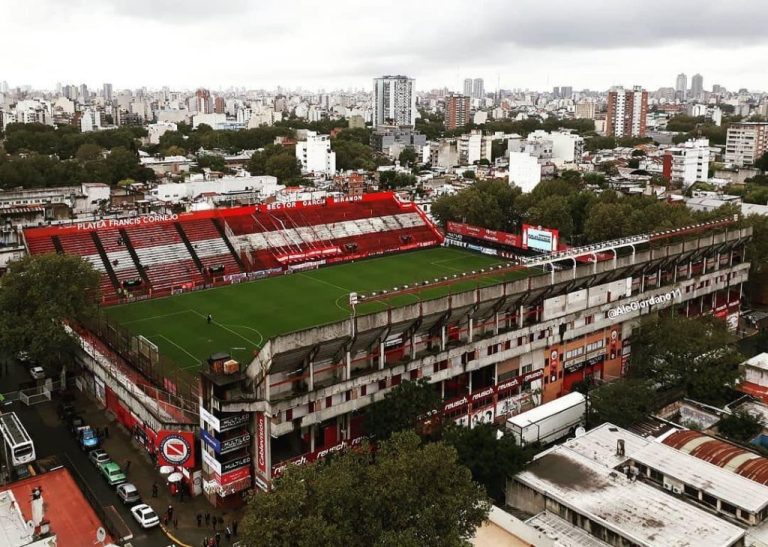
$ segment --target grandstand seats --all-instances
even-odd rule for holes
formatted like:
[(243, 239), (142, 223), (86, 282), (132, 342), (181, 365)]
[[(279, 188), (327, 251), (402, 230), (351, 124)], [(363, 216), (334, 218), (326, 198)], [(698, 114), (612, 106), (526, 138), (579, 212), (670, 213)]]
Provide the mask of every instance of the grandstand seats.
[[(261, 205), (174, 215), (158, 219), (150, 218), (86, 223), (76, 226), (55, 226), (25, 230), (26, 245), (31, 255), (58, 251), (82, 256), (103, 274), (102, 293), (108, 299), (123, 291), (117, 290), (136, 282), (132, 289), (150, 295), (167, 294), (174, 288), (190, 288), (246, 271), (280, 270), (297, 263), (325, 260), (334, 262), (440, 244), (442, 236), (413, 203), (401, 203), (391, 193), (367, 194), (357, 201), (327, 199), (309, 204)], [(100, 252), (99, 243), (115, 275), (114, 283)]]

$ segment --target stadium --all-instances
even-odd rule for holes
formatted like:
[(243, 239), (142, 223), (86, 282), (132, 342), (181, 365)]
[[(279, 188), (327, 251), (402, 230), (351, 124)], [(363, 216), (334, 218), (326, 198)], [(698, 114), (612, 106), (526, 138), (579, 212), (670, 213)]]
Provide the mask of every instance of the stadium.
[(750, 268), (743, 251), (752, 231), (727, 220), (572, 249), (558, 243), (554, 232), (528, 226), (521, 237), (454, 224), (445, 235), (414, 205), (388, 193), (296, 203), (259, 205), (172, 215), (159, 215), (27, 229), (24, 234), (29, 253), (60, 252), (81, 255), (102, 273), (103, 313), (98, 323), (77, 331), (83, 347), (79, 388), (93, 393), (152, 452), (162, 431), (198, 432), (201, 445), (202, 470), (193, 458), (179, 464), (189, 469), (190, 483), (217, 506), (240, 503), (238, 493), (253, 486), (266, 490), (287, 465), (312, 461), (364, 439), (364, 409), (403, 381), (426, 377), (445, 400), (435, 417), (472, 426), (479, 421), (497, 421), (567, 393), (587, 375), (601, 381), (622, 375), (629, 356), (632, 327), (640, 316), (656, 310), (687, 315), (712, 313), (731, 322), (738, 320), (741, 290)]

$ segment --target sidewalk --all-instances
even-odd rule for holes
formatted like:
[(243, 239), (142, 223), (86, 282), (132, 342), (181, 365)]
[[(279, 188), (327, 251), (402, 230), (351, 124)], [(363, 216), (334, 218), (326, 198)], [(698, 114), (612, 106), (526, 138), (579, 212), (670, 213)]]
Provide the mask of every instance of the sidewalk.
[[(243, 509), (225, 511), (212, 507), (204, 495), (189, 498), (185, 496), (183, 501), (171, 495), (163, 478), (154, 466), (148, 453), (140, 444), (134, 441), (126, 429), (116, 421), (113, 415), (98, 407), (85, 395), (77, 397), (77, 406), (86, 422), (101, 431), (104, 427), (108, 427), (110, 437), (102, 440), (102, 446), (124, 471), (128, 461), (132, 462), (126, 477), (128, 481), (136, 486), (144, 501), (154, 509), (162, 519), (170, 504), (173, 508), (173, 513), (177, 526), (171, 521), (163, 528), (172, 543), (178, 546), (187, 545), (194, 547), (202, 546), (205, 538), (215, 535), (213, 527), (213, 516), (217, 519), (216, 531), (220, 531), (221, 537), (220, 547), (230, 545), (234, 538), (228, 543), (225, 538), (224, 529), (235, 520), (241, 522)], [(152, 498), (152, 488), (154, 482), (158, 484), (158, 498)], [(202, 526), (197, 526), (197, 514), (203, 515)], [(206, 528), (205, 517), (206, 512), (210, 515), (211, 522)], [(223, 520), (223, 524), (217, 524)]]

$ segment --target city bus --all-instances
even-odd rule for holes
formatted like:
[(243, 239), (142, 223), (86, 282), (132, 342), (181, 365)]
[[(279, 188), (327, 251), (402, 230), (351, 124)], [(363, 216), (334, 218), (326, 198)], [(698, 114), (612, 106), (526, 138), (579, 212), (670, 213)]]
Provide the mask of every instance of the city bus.
[(15, 413), (6, 413), (0, 415), (0, 434), (2, 434), (4, 441), (4, 453), (6, 465), (10, 468), (16, 468), (20, 466), (25, 466), (33, 462), (36, 457), (34, 445), (30, 437)]

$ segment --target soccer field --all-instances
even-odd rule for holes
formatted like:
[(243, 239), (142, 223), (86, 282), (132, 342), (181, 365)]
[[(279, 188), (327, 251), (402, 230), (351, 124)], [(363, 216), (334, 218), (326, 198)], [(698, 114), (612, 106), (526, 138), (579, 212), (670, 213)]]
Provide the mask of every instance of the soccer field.
[[(453, 248), (434, 248), (426, 250), (387, 256), (244, 283), (106, 308), (106, 314), (134, 333), (142, 335), (157, 345), (161, 353), (189, 372), (196, 372), (201, 362), (215, 352), (225, 352), (241, 362), (249, 362), (255, 350), (268, 339), (276, 335), (344, 319), (350, 316), (349, 292), (368, 293), (478, 269), (503, 262), (496, 258)], [(525, 270), (476, 279), (459, 281), (449, 286), (428, 288), (416, 294), (402, 294), (388, 300), (367, 302), (356, 306), (358, 315), (441, 296), (528, 275)], [(213, 317), (212, 325), (207, 322), (208, 313)]]

